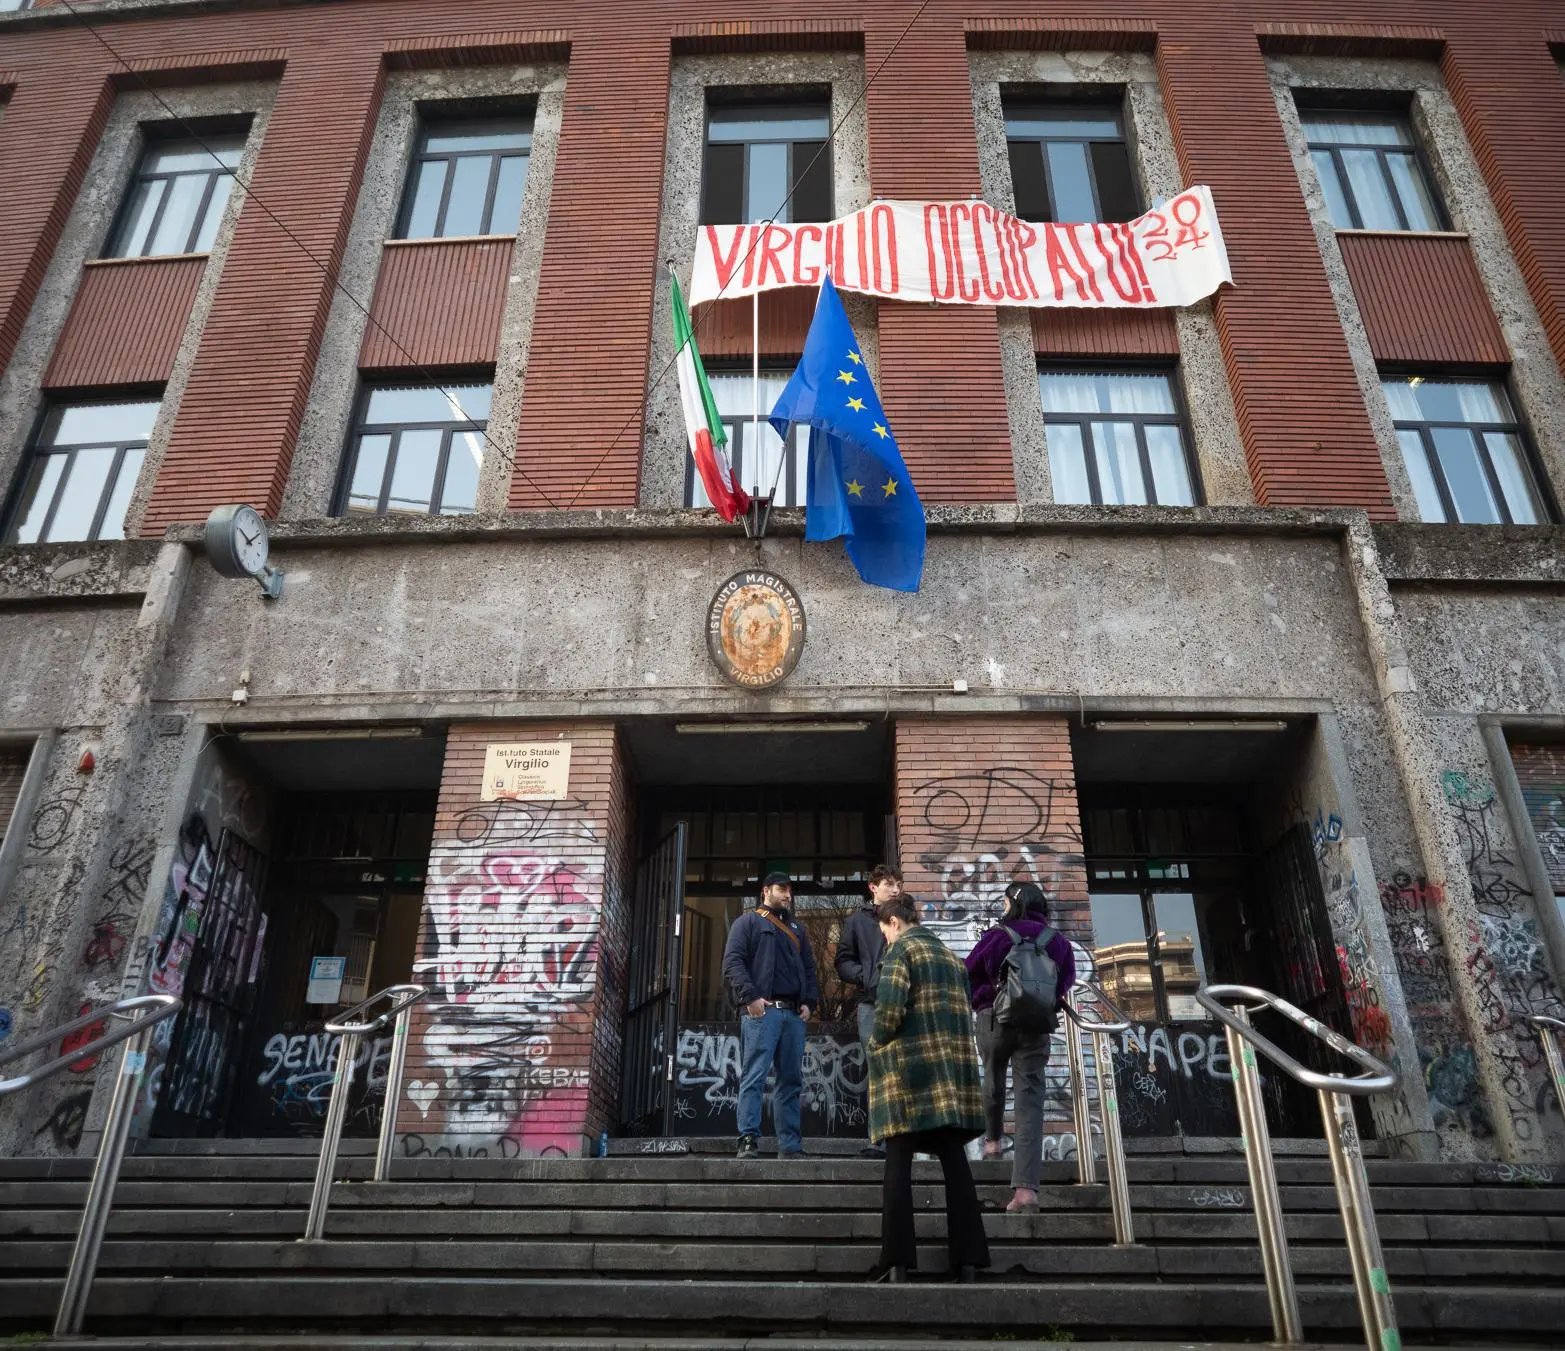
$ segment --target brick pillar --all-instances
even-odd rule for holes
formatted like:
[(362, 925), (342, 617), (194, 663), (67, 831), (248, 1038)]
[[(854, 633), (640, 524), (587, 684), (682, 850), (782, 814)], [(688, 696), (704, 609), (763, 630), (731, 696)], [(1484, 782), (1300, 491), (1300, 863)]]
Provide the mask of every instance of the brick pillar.
[(171, 523), (203, 520), (216, 505), (245, 501), (271, 516), (280, 506), (326, 320), (383, 88), (384, 68), (375, 44), (342, 40), (323, 45), (301, 44), (284, 74), (252, 180), (256, 192), (293, 238), (254, 200), (244, 203), (141, 532), (158, 537)]
[[(457, 724), (449, 732), (414, 978), (432, 992), (415, 1010), (399, 1117), (399, 1158), (449, 1149), (463, 1158), (582, 1153), (601, 1130), (612, 1128), (618, 1084), (626, 919), (623, 863), (628, 842), (628, 799), (624, 766), (612, 723), (505, 723)], [(572, 745), (568, 798), (559, 802), (482, 803), (480, 784), (487, 745), (552, 741), (563, 735)]]
[(1565, 370), (1565, 233), (1559, 224), (1565, 213), (1565, 158), (1558, 153), (1560, 129), (1565, 126), (1565, 79), (1538, 31), (1524, 22), (1510, 24), (1487, 9), (1463, 15), (1461, 28), (1446, 26), (1449, 36), (1441, 67), (1511, 246), (1536, 305), (1558, 364)]
[(658, 280), (657, 241), (664, 173), (670, 49), (633, 24), (592, 28), (584, 24), (574, 33), (567, 96), (555, 168), (509, 503), (511, 510), (577, 506), (585, 508), (635, 506), (638, 500), (654, 283)]
[(1219, 292), (1214, 305), (1217, 325), (1257, 500), (1264, 506), (1363, 506), (1374, 519), (1395, 519), (1387, 480), (1255, 36), (1227, 11), (1212, 19), (1191, 18), (1159, 36), (1158, 69), (1184, 182), (1211, 186), (1230, 255), (1235, 285)]
[[(995, 308), (972, 305), (929, 306), (882, 302), (879, 306), (879, 392), (919, 495), (926, 504), (1015, 501), (1013, 462)], [(881, 6), (866, 18), (866, 72), (880, 71), (866, 98), (872, 187), (878, 197), (959, 200), (982, 193), (967, 52), (962, 20), (927, 12), (880, 70), (911, 15), (907, 6)]]
[(60, 32), (55, 40), (77, 53), (71, 75), (34, 75), (18, 83), (0, 115), (0, 202), (4, 203), (4, 228), (0, 230), (0, 372), (8, 366), (115, 99), (111, 85), (97, 65), (90, 40)]

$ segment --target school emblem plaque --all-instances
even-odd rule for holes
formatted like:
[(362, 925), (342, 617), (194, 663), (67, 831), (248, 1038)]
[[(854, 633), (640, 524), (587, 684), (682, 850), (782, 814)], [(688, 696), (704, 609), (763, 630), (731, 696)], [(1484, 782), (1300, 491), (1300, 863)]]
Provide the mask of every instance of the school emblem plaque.
[(730, 576), (714, 595), (708, 614), (707, 641), (712, 661), (727, 680), (746, 689), (766, 689), (784, 680), (796, 667), (806, 638), (806, 616), (801, 602), (789, 583), (773, 571), (752, 568)]

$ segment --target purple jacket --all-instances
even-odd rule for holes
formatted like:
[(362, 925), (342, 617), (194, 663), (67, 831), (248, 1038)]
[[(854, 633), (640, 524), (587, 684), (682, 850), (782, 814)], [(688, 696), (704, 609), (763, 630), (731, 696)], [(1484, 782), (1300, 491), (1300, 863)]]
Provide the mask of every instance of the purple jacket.
[[(1012, 946), (1011, 939), (998, 924), (985, 932), (966, 958), (974, 1011), (981, 1011), (992, 1007), (1004, 960)], [(1058, 971), (1057, 997), (1061, 1003), (1076, 981), (1074, 954), (1069, 940), (1057, 931), (1045, 946), (1045, 952), (1056, 964)], [(1024, 937), (1037, 937), (1048, 925), (1036, 918), (1029, 917), (1010, 922), (1008, 926)]]

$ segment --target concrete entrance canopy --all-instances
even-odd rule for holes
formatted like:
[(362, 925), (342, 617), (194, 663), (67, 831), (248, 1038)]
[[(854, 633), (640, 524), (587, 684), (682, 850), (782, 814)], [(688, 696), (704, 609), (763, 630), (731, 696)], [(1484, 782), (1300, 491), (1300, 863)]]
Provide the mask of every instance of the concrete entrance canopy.
[[(862, 586), (838, 547), (804, 544), (797, 516), (782, 512), (759, 548), (695, 512), (638, 510), (462, 518), (277, 521), (271, 533), (289, 588), (277, 604), (207, 569), (193, 528), (164, 541), (0, 550), (0, 734), (52, 732), (12, 889), (0, 902), (0, 970), (20, 1034), (139, 984), (184, 823), (202, 798), (227, 811), (258, 811), (254, 796), (212, 787), (211, 767), (239, 763), (228, 732), (300, 726), (436, 727), (448, 735), (427, 905), (517, 904), (528, 967), (513, 993), (529, 1006), (520, 1050), (517, 1111), (548, 1149), (580, 1151), (610, 1117), (615, 1074), (616, 947), (632, 834), (625, 818), (640, 750), (670, 739), (674, 721), (796, 719), (894, 724), (902, 860), (938, 895), (941, 816), (919, 844), (918, 784), (1042, 763), (1073, 800), (1077, 776), (1103, 771), (1070, 744), (1097, 718), (1286, 721), (1278, 825), (1322, 822), (1321, 880), (1360, 1038), (1398, 1056), (1405, 1089), (1379, 1130), (1404, 1153), (1528, 1160), (1565, 1154), (1560, 1123), (1522, 1014), (1553, 1006), (1558, 958), (1516, 845), (1532, 828), (1510, 817), (1478, 718), (1561, 721), (1565, 688), (1555, 575), (1561, 532), (1381, 526), (1352, 512), (999, 506), (932, 509), (924, 590), (905, 596)], [(550, 845), (551, 917), (531, 928), (516, 869), (484, 880), (485, 844), (472, 834), (484, 744), (526, 735), (571, 738), (570, 828)], [(810, 607), (811, 636), (795, 674), (765, 695), (728, 687), (707, 659), (702, 620), (717, 582), (753, 562), (782, 571)], [(0, 1116), (0, 1148), (71, 1150), (90, 1139), (104, 1071), (90, 1068)], [(410, 1064), (407, 1133), (441, 1110), (464, 1114), (464, 1092), (493, 1066), (456, 1065), (473, 1030), (449, 1018), (428, 1052), (451, 1063)], [(456, 995), (430, 1005), (425, 1022), (448, 1014), (489, 967), (457, 968), (446, 945), (419, 951)], [(858, 733), (820, 733), (822, 746), (790, 745), (788, 775), (826, 774), (833, 744), (859, 760)], [(1525, 645), (1487, 639), (1489, 624), (1525, 606)], [(93, 774), (76, 769), (85, 746), (97, 750)], [(229, 698), (249, 672), (245, 706)]]

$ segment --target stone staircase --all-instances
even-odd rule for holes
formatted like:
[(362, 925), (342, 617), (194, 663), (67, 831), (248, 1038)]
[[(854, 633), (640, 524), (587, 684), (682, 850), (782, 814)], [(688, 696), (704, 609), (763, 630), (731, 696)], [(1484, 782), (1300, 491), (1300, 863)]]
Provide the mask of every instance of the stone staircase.
[[(936, 1164), (916, 1164), (921, 1278), (904, 1287), (862, 1284), (878, 1257), (880, 1163), (831, 1155), (793, 1163), (699, 1154), (537, 1160), (399, 1159), (389, 1184), (369, 1183), (368, 1142), (345, 1142), (324, 1243), (299, 1243), (314, 1170), (313, 1143), (192, 1142), (126, 1158), (87, 1320), (87, 1332), (131, 1340), (125, 1346), (292, 1346), (543, 1347), (758, 1346), (865, 1347), (878, 1339), (1022, 1344), (1057, 1341), (1191, 1345), (1193, 1341), (1268, 1342), (1271, 1329), (1242, 1160), (1218, 1155), (1131, 1156), (1129, 1169), (1138, 1246), (1115, 1249), (1105, 1186), (1075, 1186), (1073, 1164), (1047, 1164), (1039, 1215), (1006, 1215), (1008, 1165), (975, 1164), (996, 1264), (987, 1284), (944, 1285), (943, 1204)], [(1411, 1345), (1545, 1347), (1565, 1345), (1565, 1170), (1369, 1161), (1368, 1169), (1404, 1339)], [(50, 1327), (84, 1196), (90, 1160), (0, 1159), (0, 1338)], [(1306, 1334), (1325, 1343), (1363, 1346), (1330, 1173), (1324, 1158), (1290, 1157), (1277, 1162)]]

